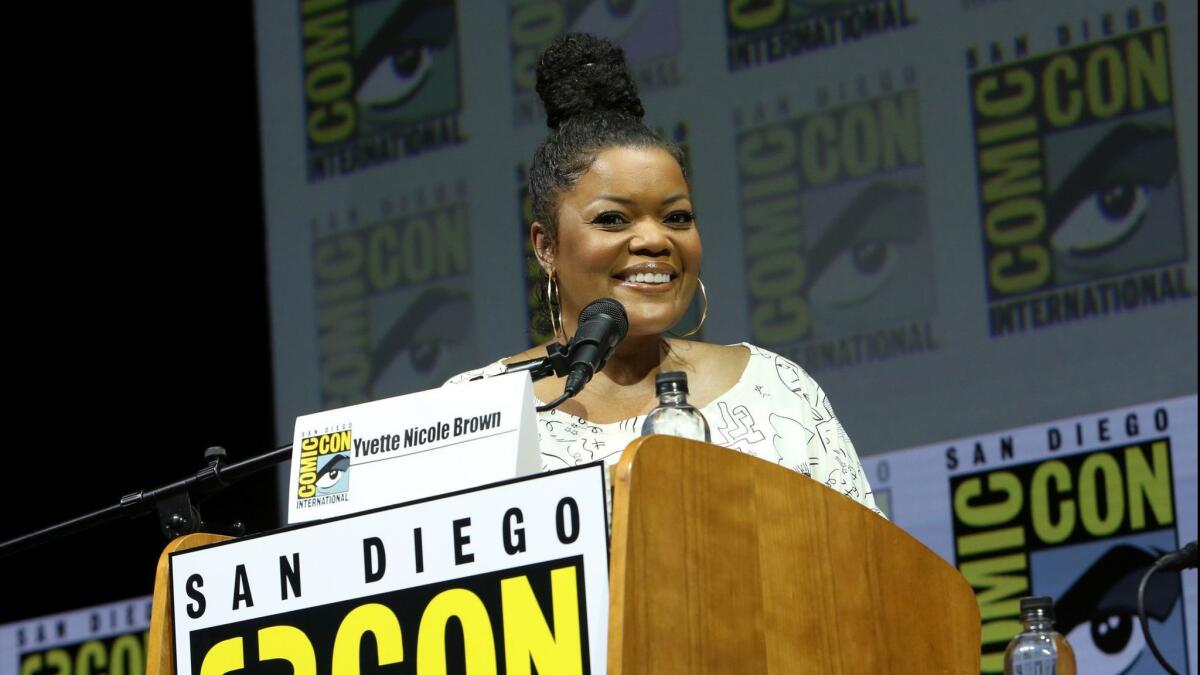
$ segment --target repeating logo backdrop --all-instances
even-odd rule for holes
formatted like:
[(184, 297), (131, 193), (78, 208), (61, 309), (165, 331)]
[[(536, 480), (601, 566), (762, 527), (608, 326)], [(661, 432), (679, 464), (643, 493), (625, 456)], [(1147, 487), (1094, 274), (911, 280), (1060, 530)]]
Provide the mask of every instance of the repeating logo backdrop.
[[(1019, 630), (1019, 597), (1046, 594), (1055, 599), (1056, 626), (1074, 647), (1080, 673), (1160, 673), (1136, 618), (1136, 589), (1147, 568), (1163, 555), (1197, 538), (1196, 396), (1191, 396), (1118, 409), (872, 456), (863, 463), (888, 516), (958, 568), (977, 593), (983, 625), (982, 673), (1001, 673), (1005, 646)], [(1196, 672), (1195, 624), (1196, 620), (1196, 574), (1156, 573), (1146, 588), (1147, 621), (1156, 644), (1178, 672)]]
[[(528, 0), (493, 3), (434, 0), (270, 0), (256, 3), (278, 430), (286, 438), (298, 414), (437, 386), (451, 375), (521, 350), (542, 336), (530, 328), (537, 273), (530, 265), (524, 170), (545, 132), (533, 84), (537, 53), (558, 34), (577, 29), (606, 35), (625, 47), (652, 124), (686, 145), (705, 258), (702, 272), (711, 302), (704, 337), (721, 343), (747, 340), (785, 353), (817, 376), (863, 456), (1197, 392), (1196, 271), (1196, 3), (1147, 0), (1096, 0), (933, 3), (921, 0), (727, 2)], [(1150, 482), (1138, 507), (1147, 528), (1030, 550), (1021, 559), (1036, 590), (1069, 597), (1078, 579), (1050, 580), (1064, 556), (1123, 556), (1121, 566), (1167, 541), (1160, 487)], [(1096, 440), (1086, 450), (1109, 453), (1122, 475), (1144, 463), (1158, 474), (1153, 444), (1137, 459), (1116, 444)], [(1025, 489), (1054, 472), (1108, 474), (1110, 462), (1079, 467), (1064, 460), (1064, 469), (1011, 469)], [(902, 510), (905, 486), (894, 471), (890, 481), (876, 481), (876, 500)], [(959, 473), (992, 481), (962, 447)], [(1177, 477), (1180, 446), (1172, 435), (1167, 450)], [(975, 559), (947, 548), (946, 558), (964, 566)], [(1168, 494), (1176, 520), (1181, 502), (1178, 490)], [(1060, 607), (1074, 621), (1083, 609)]]

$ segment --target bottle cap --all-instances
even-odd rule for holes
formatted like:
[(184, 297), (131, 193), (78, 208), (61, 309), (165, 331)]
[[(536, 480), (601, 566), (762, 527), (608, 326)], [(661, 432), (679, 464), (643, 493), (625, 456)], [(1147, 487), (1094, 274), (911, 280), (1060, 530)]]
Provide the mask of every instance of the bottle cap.
[(1020, 612), (1024, 613), (1028, 611), (1039, 610), (1043, 610), (1050, 614), (1053, 612), (1053, 598), (1046, 596), (1032, 596), (1028, 597), (1024, 597), (1020, 599)]
[(656, 394), (661, 394), (666, 391), (677, 391), (688, 392), (687, 376), (685, 372), (681, 371), (667, 371), (656, 374)]

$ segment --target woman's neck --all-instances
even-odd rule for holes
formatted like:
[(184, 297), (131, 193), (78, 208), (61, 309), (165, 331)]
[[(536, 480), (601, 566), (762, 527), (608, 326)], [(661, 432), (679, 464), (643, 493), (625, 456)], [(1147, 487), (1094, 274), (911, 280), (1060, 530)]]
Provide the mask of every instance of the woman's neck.
[(660, 371), (669, 354), (669, 347), (664, 339), (658, 335), (629, 336), (619, 344), (601, 372), (606, 378), (619, 385), (626, 386), (644, 381), (650, 376)]

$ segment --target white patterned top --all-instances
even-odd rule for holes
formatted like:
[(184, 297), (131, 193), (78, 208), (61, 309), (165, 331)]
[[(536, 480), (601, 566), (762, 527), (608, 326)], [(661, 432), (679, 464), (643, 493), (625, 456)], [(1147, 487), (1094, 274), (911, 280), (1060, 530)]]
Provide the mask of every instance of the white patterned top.
[[(712, 443), (786, 466), (848, 496), (879, 513), (857, 454), (823, 390), (798, 364), (767, 350), (742, 342), (750, 352), (750, 358), (737, 384), (701, 409), (710, 426)], [(557, 410), (538, 413), (540, 451), (545, 471), (602, 460), (607, 467), (616, 463), (625, 447), (640, 435), (644, 415), (603, 425)], [(480, 376), (488, 377), (501, 374), (505, 366), (500, 361), (453, 377), (446, 384), (456, 384)]]

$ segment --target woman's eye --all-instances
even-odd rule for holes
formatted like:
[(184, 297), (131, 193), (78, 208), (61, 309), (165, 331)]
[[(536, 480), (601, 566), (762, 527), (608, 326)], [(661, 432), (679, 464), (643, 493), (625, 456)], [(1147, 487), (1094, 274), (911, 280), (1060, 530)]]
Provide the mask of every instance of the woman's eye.
[(685, 211), (681, 211), (679, 212), (674, 212), (667, 216), (666, 222), (670, 224), (685, 225), (689, 225), (694, 222), (695, 218), (693, 213)]
[(612, 226), (621, 225), (627, 222), (623, 215), (615, 212), (607, 212), (599, 215), (591, 221), (593, 224), (605, 226)]

